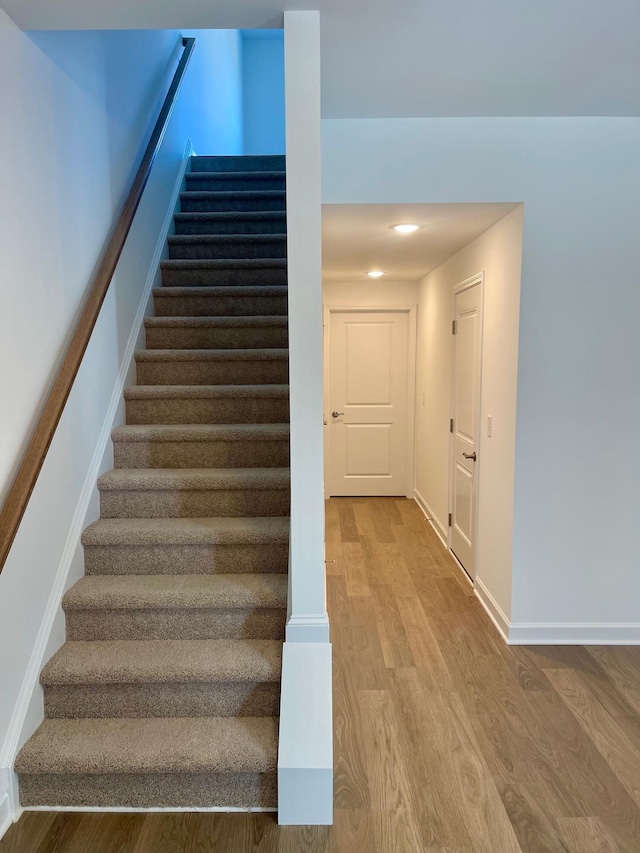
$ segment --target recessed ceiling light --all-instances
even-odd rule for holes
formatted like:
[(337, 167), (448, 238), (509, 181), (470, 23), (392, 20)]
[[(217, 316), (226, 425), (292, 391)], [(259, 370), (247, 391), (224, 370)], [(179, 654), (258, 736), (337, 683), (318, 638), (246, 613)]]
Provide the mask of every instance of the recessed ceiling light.
[(413, 233), (423, 227), (417, 224), (406, 223), (389, 226), (394, 230), (401, 233)]
[(384, 275), (384, 272), (380, 271), (372, 270), (367, 273), (368, 276), (372, 278), (378, 278)]

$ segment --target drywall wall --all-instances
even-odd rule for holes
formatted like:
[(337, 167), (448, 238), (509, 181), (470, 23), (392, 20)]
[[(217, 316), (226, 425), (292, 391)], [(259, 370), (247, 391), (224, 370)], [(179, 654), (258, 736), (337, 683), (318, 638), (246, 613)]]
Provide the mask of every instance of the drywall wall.
[(242, 30), (242, 64), (244, 143), (244, 153), (249, 155), (256, 154), (285, 154), (285, 103), (284, 80), (284, 37), (283, 30), (268, 30)]
[[(484, 322), (478, 480), (479, 505), (476, 577), (508, 618), (510, 614), (517, 370), (523, 210), (520, 206), (426, 277), (419, 284), (416, 383), (416, 489), (446, 537), (449, 494), (451, 383), (453, 340), (451, 325), (455, 307), (454, 286), (484, 270)], [(492, 418), (492, 437), (487, 438), (486, 425), (489, 414)]]
[[(0, 482), (3, 496), (63, 349), (68, 333), (109, 232), (114, 214), (160, 100), (157, 87), (166, 90), (182, 47), (179, 33), (66, 33), (25, 35), (0, 11), (0, 110), (11, 119), (10, 131), (0, 136), (0, 282), (3, 309), (0, 313)], [(111, 465), (108, 428), (124, 414), (118, 391), (127, 374), (145, 303), (145, 290), (153, 281), (152, 263), (189, 136), (210, 141), (215, 133), (203, 120), (203, 113), (180, 106), (175, 110), (125, 250), (58, 429), (0, 581), (0, 770), (11, 767), (15, 751), (43, 715), (35, 687), (40, 666), (63, 639), (63, 625), (59, 608), (61, 593), (82, 573), (81, 528), (98, 516), (95, 474)], [(199, 103), (188, 71), (183, 90), (186, 103)], [(57, 612), (52, 636), (47, 635)]]
[(325, 306), (364, 308), (404, 307), (416, 305), (418, 300), (418, 283), (413, 281), (366, 280), (368, 281), (323, 282), (323, 302)]
[(529, 625), (528, 639), (571, 642), (580, 627), (581, 637), (606, 638), (607, 626), (618, 626), (617, 639), (640, 640), (640, 574), (637, 570), (640, 536), (635, 509), (640, 453), (636, 443), (623, 435), (620, 427), (640, 420), (640, 396), (635, 394), (640, 348), (635, 319), (640, 309), (640, 243), (636, 237), (640, 212), (640, 118), (463, 118), (459, 119), (323, 120), (323, 203), (473, 202), (518, 201), (525, 203), (518, 372), (511, 625)]

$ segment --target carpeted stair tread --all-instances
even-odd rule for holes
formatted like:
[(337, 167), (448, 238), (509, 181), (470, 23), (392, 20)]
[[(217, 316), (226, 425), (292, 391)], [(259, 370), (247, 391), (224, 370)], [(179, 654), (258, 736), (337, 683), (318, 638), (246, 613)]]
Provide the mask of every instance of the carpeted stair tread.
[(277, 761), (278, 717), (201, 717), (197, 718), (167, 718), (46, 720), (22, 750), (16, 761), (16, 771), (25, 774), (73, 774), (232, 773), (263, 773), (275, 770)]
[[(276, 242), (286, 241), (286, 233), (252, 234), (247, 234), (237, 233), (235, 234), (193, 234), (171, 235), (167, 238), (169, 245), (209, 244), (215, 246), (220, 244), (231, 243), (269, 244)], [(234, 260), (230, 258), (224, 261)]]
[(221, 424), (166, 425), (155, 424), (153, 425), (125, 425), (117, 427), (112, 431), (112, 441), (117, 442), (147, 442), (151, 441), (174, 442), (250, 441), (288, 441), (290, 432), (289, 424), (235, 424), (231, 425)]
[(233, 211), (224, 213), (218, 212), (197, 211), (174, 215), (175, 235), (252, 235), (283, 234), (286, 230), (286, 212), (282, 210)]
[(205, 545), (243, 545), (262, 544), (271, 545), (287, 543), (289, 539), (289, 517), (214, 517), (210, 518), (185, 518), (153, 519), (145, 518), (99, 519), (84, 530), (81, 543), (85, 546)]
[(275, 155), (259, 154), (257, 155), (194, 155), (191, 159), (191, 172), (212, 171), (239, 171), (243, 172), (252, 171), (281, 171), (285, 169), (286, 161), (285, 155)]
[(288, 348), (272, 348), (250, 349), (164, 349), (140, 350), (135, 353), (135, 359), (136, 363), (149, 362), (165, 362), (169, 361), (178, 362), (213, 361), (288, 361)]
[(64, 610), (127, 610), (184, 609), (287, 608), (287, 575), (275, 574), (230, 574), (208, 575), (197, 574), (193, 575), (174, 575), (84, 576), (63, 597)]
[(289, 386), (284, 384), (274, 385), (263, 385), (139, 385), (126, 387), (124, 393), (125, 400), (172, 399), (195, 399), (210, 398), (214, 399), (237, 398), (254, 398), (258, 397), (278, 399), (289, 398)]
[[(270, 258), (232, 258), (184, 259), (171, 259), (161, 261), (161, 269), (166, 270), (242, 270), (259, 271), (266, 269), (287, 270), (287, 258)], [(202, 240), (202, 236), (196, 235), (198, 240)]]
[(200, 183), (213, 179), (227, 181), (245, 180), (258, 181), (285, 180), (286, 173), (282, 170), (249, 171), (244, 170), (236, 171), (198, 171), (186, 173), (185, 177), (187, 185)]
[[(238, 200), (245, 202), (264, 199), (269, 200), (286, 200), (286, 190), (251, 190), (241, 190), (215, 191), (199, 190), (185, 191), (181, 192), (180, 197), (182, 202), (187, 202), (196, 198), (206, 202), (213, 202), (224, 198), (229, 199)], [(250, 210), (251, 208), (247, 206), (244, 210)]]
[(207, 296), (214, 297), (224, 296), (236, 298), (265, 297), (280, 297), (288, 295), (288, 285), (278, 285), (267, 284), (263, 285), (242, 285), (180, 286), (173, 287), (165, 286), (152, 290), (153, 298), (161, 298), (200, 299)]
[[(257, 315), (247, 316), (198, 316), (192, 317), (180, 316), (176, 317), (170, 316), (151, 317), (145, 319), (145, 327), (162, 329), (169, 328), (269, 328), (273, 327), (285, 328), (289, 325), (287, 317), (276, 315), (261, 316)], [(197, 288), (198, 294), (200, 297), (204, 288)], [(217, 293), (221, 288), (215, 288)]]
[(237, 489), (268, 490), (288, 488), (290, 479), (290, 472), (288, 468), (245, 468), (137, 469), (116, 468), (102, 474), (98, 480), (98, 488), (102, 491), (130, 491), (203, 490), (232, 490)]
[(168, 237), (169, 259), (174, 260), (223, 260), (227, 263), (231, 260), (258, 260), (262, 262), (267, 259), (285, 259), (287, 254), (286, 234), (271, 233), (205, 234), (179, 234)]
[(283, 212), (286, 208), (286, 192), (283, 188), (273, 189), (246, 189), (235, 189), (229, 188), (223, 191), (214, 191), (206, 189), (188, 190), (180, 193), (181, 212), (219, 212), (224, 213), (253, 211), (272, 211)]
[(121, 640), (117, 641), (74, 641), (65, 643), (43, 669), (40, 679), (42, 686), (82, 684), (180, 683), (195, 682), (219, 683), (224, 682), (277, 682), (281, 677), (282, 643), (275, 640), (151, 640), (137, 641)]

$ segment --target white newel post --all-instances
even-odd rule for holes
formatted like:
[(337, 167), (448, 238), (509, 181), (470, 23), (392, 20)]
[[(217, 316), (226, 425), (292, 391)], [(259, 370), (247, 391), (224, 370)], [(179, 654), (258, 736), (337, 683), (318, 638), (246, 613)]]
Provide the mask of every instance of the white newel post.
[(285, 12), (285, 60), (289, 317), (291, 466), (291, 519), (289, 616), (286, 637), (288, 641), (329, 642), (329, 632), (325, 598), (323, 462), (322, 335), (321, 186), (320, 69), (319, 12)]
[(278, 766), (278, 820), (280, 824), (324, 825), (333, 823), (333, 769), (331, 652), (325, 590), (323, 464), (323, 403), (321, 247), (320, 32), (319, 12), (284, 12), (285, 58), (290, 384), (291, 465), (291, 527), (289, 581), (289, 611), (283, 655)]

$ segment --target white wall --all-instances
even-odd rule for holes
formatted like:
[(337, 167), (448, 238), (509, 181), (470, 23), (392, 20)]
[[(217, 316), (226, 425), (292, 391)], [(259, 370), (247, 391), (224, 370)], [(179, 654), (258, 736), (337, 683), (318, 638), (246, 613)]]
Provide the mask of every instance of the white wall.
[(244, 153), (249, 155), (256, 154), (285, 154), (285, 103), (284, 80), (284, 39), (282, 30), (244, 30), (242, 34), (242, 66), (244, 134)]
[[(3, 309), (0, 314), (0, 491), (4, 497), (23, 447), (108, 234), (117, 207), (159, 103), (158, 86), (165, 91), (182, 48), (178, 33), (91, 33), (23, 34), (0, 10), (0, 113), (9, 118), (0, 137), (0, 281)], [(199, 111), (191, 111), (183, 104), (198, 103), (188, 72), (183, 91), (186, 100), (176, 109), (124, 253), (69, 400), (0, 581), (0, 770), (11, 766), (16, 749), (42, 717), (40, 692), (32, 694), (41, 664), (64, 639), (59, 601), (63, 591), (83, 573), (79, 535), (83, 526), (98, 516), (95, 473), (112, 465), (108, 437), (112, 419), (123, 416), (119, 385), (126, 378), (131, 347), (135, 344), (151, 264), (189, 136), (214, 144), (216, 136)], [(235, 133), (234, 149), (219, 153), (236, 153), (240, 137)], [(53, 635), (49, 638), (50, 621), (57, 614)]]
[[(511, 581), (517, 368), (523, 209), (519, 207), (422, 280), (419, 286), (416, 386), (416, 489), (433, 514), (442, 533), (446, 537), (449, 500), (451, 381), (453, 342), (451, 323), (455, 310), (454, 286), (484, 270), (484, 336), (483, 345), (481, 423), (479, 449), (479, 501), (476, 582), (487, 590), (508, 619), (511, 609)], [(488, 415), (493, 417), (492, 438), (485, 436)]]
[(384, 280), (351, 281), (345, 282), (323, 281), (323, 305), (330, 307), (379, 308), (399, 306), (403, 307), (417, 304), (418, 298), (418, 283), (413, 281), (390, 281)]
[(640, 640), (638, 555), (640, 551), (640, 530), (636, 516), (640, 450), (624, 428), (640, 421), (640, 395), (633, 392), (637, 387), (640, 342), (635, 325), (640, 306), (640, 241), (636, 238), (640, 211), (640, 118), (475, 118), (467, 119), (323, 120), (323, 203), (472, 202), (520, 201), (525, 203), (519, 350), (513, 557), (512, 622), (539, 641), (577, 637), (607, 640), (610, 625), (617, 639)]

